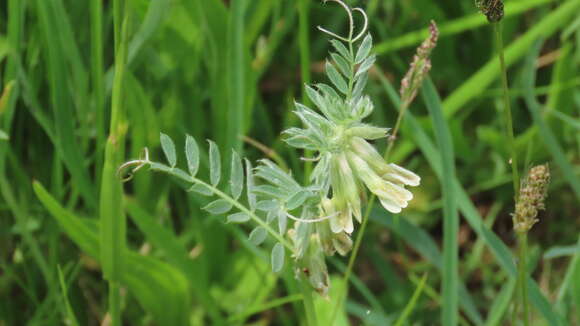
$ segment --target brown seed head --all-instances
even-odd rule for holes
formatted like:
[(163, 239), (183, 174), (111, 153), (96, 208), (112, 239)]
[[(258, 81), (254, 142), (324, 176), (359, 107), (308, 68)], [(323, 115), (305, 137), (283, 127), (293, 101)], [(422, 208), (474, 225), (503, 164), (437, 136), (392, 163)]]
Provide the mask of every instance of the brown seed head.
[(526, 232), (530, 230), (534, 224), (538, 222), (537, 216), (539, 210), (544, 210), (545, 206), (544, 201), (547, 195), (547, 189), (550, 179), (550, 173), (548, 163), (531, 168), (526, 178), (522, 180), (520, 192), (516, 205), (516, 209), (513, 215), (514, 230), (517, 232)]

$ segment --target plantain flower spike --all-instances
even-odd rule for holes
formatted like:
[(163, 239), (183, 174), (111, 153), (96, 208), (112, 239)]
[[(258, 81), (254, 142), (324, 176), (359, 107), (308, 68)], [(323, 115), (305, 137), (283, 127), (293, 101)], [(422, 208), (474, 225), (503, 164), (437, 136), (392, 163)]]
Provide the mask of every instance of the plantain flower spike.
[(539, 220), (537, 219), (538, 211), (545, 209), (544, 201), (547, 195), (547, 189), (550, 179), (550, 173), (548, 163), (531, 168), (526, 178), (521, 183), (520, 191), (516, 205), (515, 213), (512, 215), (514, 227), (514, 230), (519, 233), (527, 233)]
[[(333, 50), (330, 55), (332, 60), (326, 62), (326, 72), (332, 85), (323, 84), (305, 85), (305, 92), (318, 111), (299, 103), (295, 103), (295, 113), (304, 124), (304, 128), (291, 128), (285, 131), (285, 141), (291, 146), (312, 151), (317, 154), (315, 167), (311, 175), (311, 180), (320, 193), (321, 201), (321, 214), (329, 219), (327, 223), (321, 223), (322, 232), (320, 240), (325, 252), (344, 254), (350, 250), (352, 242), (348, 236), (354, 229), (353, 217), (360, 223), (362, 219), (361, 208), (366, 188), (376, 195), (385, 209), (393, 213), (399, 213), (414, 196), (405, 186), (419, 186), (420, 176), (393, 163), (388, 164), (369, 141), (388, 137), (389, 129), (366, 124), (362, 121), (375, 109), (369, 97), (363, 93), (368, 77), (368, 72), (374, 63), (376, 58), (372, 51), (372, 37), (367, 31), (367, 17), (362, 9), (349, 7), (341, 0), (327, 0), (338, 4), (347, 12), (350, 28), (346, 36), (338, 35), (321, 27), (318, 29), (332, 37), (331, 43)], [(419, 83), (430, 66), (428, 57), (437, 39), (437, 30), (433, 22), (431, 26), (431, 37), (420, 47), (413, 65), (414, 71), (407, 79), (407, 83), (412, 87)], [(364, 19), (361, 30), (357, 32), (352, 18), (355, 13)], [(414, 93), (410, 87), (409, 94)]]
[(427, 75), (431, 68), (430, 54), (435, 47), (437, 43), (439, 32), (435, 22), (431, 20), (429, 28), (429, 35), (417, 49), (416, 55), (414, 55), (413, 60), (410, 65), (410, 68), (401, 82), (400, 94), (402, 102), (409, 104), (414, 100), (425, 76)]

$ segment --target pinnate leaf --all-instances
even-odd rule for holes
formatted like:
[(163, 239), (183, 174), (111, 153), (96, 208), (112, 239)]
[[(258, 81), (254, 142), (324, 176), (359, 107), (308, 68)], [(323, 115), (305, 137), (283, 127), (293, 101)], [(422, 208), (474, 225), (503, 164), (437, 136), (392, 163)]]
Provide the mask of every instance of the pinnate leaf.
[(227, 220), (228, 223), (240, 223), (247, 222), (249, 219), (250, 221), (250, 217), (247, 213), (243, 212), (240, 212), (236, 213), (228, 215)]
[(260, 245), (266, 238), (267, 234), (267, 230), (262, 227), (257, 227), (250, 233), (249, 237), (249, 241), (256, 245)]
[(282, 268), (284, 264), (285, 256), (285, 251), (283, 245), (280, 243), (276, 243), (272, 249), (271, 258), (272, 271), (276, 273), (281, 271)]
[(231, 173), (230, 185), (231, 187), (231, 193), (234, 199), (238, 199), (242, 193), (243, 187), (244, 178), (242, 162), (240, 157), (237, 152), (233, 151), (232, 150)]
[(359, 76), (367, 71), (374, 63), (376, 59), (376, 57), (375, 55), (371, 55), (364, 60), (359, 67), (356, 73), (356, 76)]
[(359, 47), (355, 58), (355, 62), (356, 64), (360, 63), (364, 60), (366, 59), (369, 54), (372, 47), (372, 38), (370, 34), (367, 34), (367, 35), (364, 39)]
[(210, 203), (206, 206), (203, 209), (214, 215), (218, 215), (226, 213), (232, 208), (232, 204), (229, 202), (223, 199), (219, 199)]
[(349, 51), (343, 43), (337, 40), (332, 40), (330, 41), (333, 46), (343, 57), (349, 61), (352, 61), (352, 57)]
[(200, 183), (196, 183), (188, 189), (188, 191), (192, 191), (205, 196), (211, 196), (213, 193), (213, 191), (205, 185)]
[(246, 173), (246, 179), (247, 193), (248, 203), (250, 207), (251, 210), (254, 211), (256, 206), (256, 196), (254, 192), (254, 187), (255, 187), (253, 170), (251, 162), (249, 160), (245, 159)]
[(195, 140), (192, 136), (188, 135), (186, 137), (185, 151), (187, 160), (188, 169), (191, 176), (194, 177), (197, 173), (199, 166), (199, 149), (197, 144)]
[(331, 63), (327, 61), (326, 64), (326, 71), (329, 78), (334, 85), (338, 90), (344, 94), (348, 93), (348, 86), (345, 80), (344, 79), (337, 70)]
[(167, 135), (163, 133), (160, 133), (160, 140), (162, 148), (163, 151), (169, 164), (172, 168), (175, 167), (176, 163), (176, 152), (175, 145), (171, 138)]
[(221, 162), (219, 150), (217, 145), (212, 141), (208, 139), (209, 145), (209, 150), (210, 172), (210, 181), (213, 186), (215, 186), (219, 183), (221, 176)]

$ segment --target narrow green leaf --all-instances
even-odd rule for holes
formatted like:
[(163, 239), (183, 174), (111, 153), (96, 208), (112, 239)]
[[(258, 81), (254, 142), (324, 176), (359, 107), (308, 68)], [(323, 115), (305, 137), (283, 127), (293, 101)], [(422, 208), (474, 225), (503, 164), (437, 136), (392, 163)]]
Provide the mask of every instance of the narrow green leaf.
[(245, 159), (246, 175), (247, 196), (249, 205), (251, 210), (254, 211), (256, 207), (256, 196), (254, 192), (254, 175), (252, 170), (253, 170), (252, 166), (249, 160)]
[(292, 210), (297, 208), (301, 206), (311, 194), (309, 191), (304, 190), (300, 190), (294, 194), (288, 199), (286, 203), (286, 208), (287, 206), (288, 210)]
[(226, 213), (231, 210), (232, 206), (230, 202), (223, 199), (217, 199), (204, 207), (202, 208), (212, 214), (216, 215), (220, 215)]
[(349, 51), (343, 43), (337, 40), (334, 40), (334, 39), (330, 41), (333, 46), (343, 57), (349, 61), (352, 61), (352, 57)]
[(250, 233), (249, 237), (249, 241), (253, 243), (255, 246), (259, 245), (264, 242), (265, 238), (266, 240), (267, 233), (266, 229), (262, 227), (257, 227)]
[(374, 63), (376, 59), (376, 56), (373, 54), (365, 59), (360, 65), (356, 72), (355, 77), (357, 77), (363, 74), (369, 70), (372, 66)]
[[(493, 231), (489, 230), (485, 225), (480, 214), (475, 206), (471, 201), (467, 193), (455, 177), (454, 185), (459, 207), (464, 217), (471, 227), (484, 241), (494, 255), (502, 269), (512, 277), (516, 277), (515, 259), (510, 250)], [(413, 132), (409, 133), (423, 153), (432, 168), (438, 177), (441, 178), (442, 172), (440, 153), (436, 150), (434, 145), (422, 126), (411, 112), (407, 112), (405, 120)], [(551, 324), (558, 325), (558, 317), (552, 310), (547, 299), (540, 291), (538, 286), (531, 278), (529, 281), (529, 290), (530, 300), (547, 321)], [(386, 91), (395, 106), (399, 107), (400, 101), (397, 92), (392, 86), (386, 78), (379, 74)], [(462, 299), (459, 304), (464, 304)], [(467, 311), (464, 306), (464, 311), (469, 312)]]
[[(190, 314), (190, 304), (189, 283), (181, 271), (170, 265), (152, 257), (143, 256), (125, 249), (121, 254), (126, 262), (121, 281), (135, 297), (144, 310), (150, 313), (158, 325), (186, 325)], [(94, 219), (80, 218), (60, 205), (46, 190), (39, 182), (33, 182), (33, 188), (39, 200), (55, 219), (70, 239), (85, 252), (99, 261), (101, 249), (99, 239), (100, 226)]]
[(401, 326), (405, 325), (407, 320), (412, 312), (422, 292), (426, 282), (428, 274), (426, 272), (421, 279), (419, 284), (413, 294), (411, 298), (405, 307), (401, 315), (394, 326)]
[(250, 220), (250, 216), (247, 214), (243, 212), (239, 212), (237, 213), (236, 213), (228, 215), (227, 219), (227, 223), (242, 223), (246, 222)]
[(496, 326), (500, 325), (508, 308), (509, 304), (512, 303), (513, 293), (515, 289), (516, 285), (516, 278), (510, 277), (507, 282), (505, 282), (499, 294), (495, 296), (489, 312), (487, 318), (485, 325), (488, 326)]
[(336, 53), (331, 53), (330, 55), (338, 67), (340, 71), (346, 78), (350, 78), (351, 74), (351, 70), (350, 66), (346, 60), (343, 57)]
[(8, 140), (9, 138), (8, 134), (2, 130), (0, 130), (0, 140)]
[(286, 231), (288, 218), (286, 214), (286, 211), (282, 209), (279, 209), (277, 213), (278, 217), (278, 226), (280, 234), (283, 235), (285, 232)]
[(275, 200), (262, 200), (257, 203), (256, 206), (257, 209), (263, 211), (268, 211), (276, 209), (278, 206), (278, 202)]
[(455, 169), (452, 137), (448, 126), (444, 117), (439, 97), (435, 88), (430, 79), (426, 79), (423, 85), (422, 95), (433, 121), (437, 143), (441, 153), (442, 175), (440, 181), (442, 189), (444, 205), (443, 208), (444, 222), (443, 229), (443, 300), (442, 325), (456, 325), (458, 320), (458, 244), (457, 235), (459, 228), (459, 219), (457, 209), (457, 200), (454, 189)]
[(221, 162), (219, 150), (216, 144), (212, 141), (208, 139), (209, 145), (209, 150), (210, 172), (210, 181), (213, 186), (215, 186), (219, 183), (221, 176)]
[(362, 73), (357, 76), (352, 96), (355, 98), (362, 96), (362, 93), (367, 83), (368, 78), (368, 74), (366, 73)]
[(244, 180), (244, 175), (242, 163), (241, 159), (237, 152), (233, 151), (232, 150), (231, 173), (231, 177), (230, 181), (231, 191), (232, 196), (234, 199), (238, 199), (242, 193)]
[(331, 63), (327, 61), (325, 67), (326, 67), (326, 71), (329, 78), (336, 88), (344, 94), (348, 93), (348, 86), (346, 82), (340, 74), (336, 69)]
[(69, 325), (75, 326), (79, 325), (71, 305), (68, 296), (68, 290), (64, 276), (60, 265), (57, 266), (58, 277), (61, 289), (66, 313), (67, 317), (65, 323)]
[(160, 140), (162, 148), (168, 162), (171, 167), (175, 167), (176, 163), (176, 152), (175, 145), (171, 138), (167, 135), (163, 133), (160, 133)]
[(200, 183), (196, 183), (187, 190), (189, 192), (191, 192), (192, 191), (205, 196), (210, 196), (214, 193), (213, 192), (211, 189), (204, 185)]
[(369, 54), (372, 47), (372, 37), (370, 33), (366, 35), (366, 36), (359, 47), (355, 58), (355, 63), (358, 64), (365, 60)]
[(199, 166), (199, 149), (197, 144), (195, 140), (192, 136), (188, 135), (187, 134), (186, 139), (185, 152), (186, 154), (188, 169), (191, 176), (194, 177), (197, 173)]
[(285, 251), (284, 246), (280, 243), (276, 243), (272, 249), (271, 258), (272, 271), (276, 273), (281, 271), (283, 266), (284, 266), (285, 255)]

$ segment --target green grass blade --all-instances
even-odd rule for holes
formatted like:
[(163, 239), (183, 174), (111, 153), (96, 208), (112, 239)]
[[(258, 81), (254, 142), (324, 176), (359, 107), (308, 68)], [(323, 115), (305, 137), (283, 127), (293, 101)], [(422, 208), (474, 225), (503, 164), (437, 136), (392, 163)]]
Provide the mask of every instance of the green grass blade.
[(422, 92), (424, 100), (432, 118), (436, 137), (440, 153), (442, 169), (440, 182), (442, 187), (444, 223), (443, 228), (443, 300), (442, 325), (456, 325), (458, 321), (458, 246), (457, 235), (459, 228), (459, 222), (454, 185), (455, 173), (455, 168), (453, 146), (450, 130), (444, 118), (440, 100), (436, 90), (429, 78), (424, 82)]
[(229, 67), (228, 72), (229, 76), (228, 83), (229, 88), (228, 115), (228, 121), (226, 151), (232, 148), (239, 153), (241, 152), (241, 137), (244, 133), (246, 112), (245, 87), (245, 57), (246, 49), (244, 39), (244, 32), (245, 28), (244, 19), (245, 12), (248, 2), (245, 0), (233, 0), (232, 2), (229, 26), (229, 54), (228, 59)]
[(558, 167), (562, 171), (565, 180), (569, 183), (577, 198), (580, 199), (580, 180), (577, 176), (571, 163), (569, 162), (552, 129), (545, 121), (541, 111), (541, 107), (533, 94), (533, 89), (536, 79), (536, 69), (535, 64), (537, 56), (539, 52), (534, 51), (527, 57), (523, 80), (527, 91), (524, 97), (525, 101), (535, 123), (538, 127), (541, 140), (545, 143), (545, 148), (549, 151)]
[[(529, 47), (538, 39), (542, 37), (549, 37), (559, 29), (564, 27), (569, 20), (574, 17), (574, 13), (580, 9), (580, 0), (568, 0), (536, 24), (522, 36), (505, 48), (505, 54), (506, 66), (508, 67), (527, 54)], [(444, 112), (446, 117), (450, 117), (462, 108), (471, 100), (478, 95), (500, 76), (500, 65), (499, 61), (493, 58), (466, 81), (443, 101)]]
[(405, 307), (401, 315), (397, 321), (395, 325), (396, 326), (403, 326), (414, 309), (421, 294), (423, 290), (423, 288), (426, 282), (428, 274), (426, 272), (421, 279), (421, 280), (408, 303)]
[[(420, 30), (408, 33), (398, 37), (376, 44), (374, 52), (378, 55), (383, 55), (403, 48), (415, 46), (421, 43), (429, 34), (428, 27)], [(451, 21), (444, 23), (439, 26), (440, 38), (450, 36), (483, 26), (488, 24), (487, 19), (482, 15), (475, 12), (475, 6), (473, 9), (474, 13), (470, 15)], [(523, 1), (512, 1), (505, 4), (505, 18), (515, 16), (537, 7), (553, 2), (555, 0), (527, 0)]]
[(79, 326), (78, 322), (71, 305), (68, 296), (68, 290), (64, 276), (60, 265), (57, 265), (57, 270), (63, 299), (66, 310), (66, 324), (68, 325)]
[(502, 288), (499, 294), (495, 297), (489, 313), (488, 314), (485, 325), (488, 326), (492, 326), (501, 325), (503, 318), (507, 311), (509, 306), (512, 302), (512, 298), (516, 287), (516, 278), (510, 277), (508, 281)]
[[(409, 246), (419, 253), (422, 257), (438, 269), (442, 274), (444, 269), (444, 265), (442, 256), (437, 244), (427, 232), (409, 222), (404, 218), (398, 218), (375, 207), (370, 216), (372, 221), (391, 230), (396, 234), (407, 242)], [(473, 299), (462, 282), (458, 281), (459, 290), (458, 295), (460, 299), (459, 304), (465, 314), (474, 324), (479, 325), (483, 324), (483, 320)]]
[(115, 27), (117, 27), (118, 21), (122, 20), (122, 25), (120, 33), (115, 28), (115, 75), (112, 94), (111, 115), (109, 134), (105, 147), (105, 155), (101, 181), (100, 204), (99, 210), (101, 227), (100, 232), (101, 261), (103, 270), (104, 278), (109, 281), (109, 312), (113, 326), (121, 325), (120, 282), (124, 272), (124, 261), (123, 257), (126, 250), (126, 218), (124, 213), (122, 200), (123, 196), (122, 184), (116, 173), (124, 158), (124, 141), (126, 129), (123, 122), (125, 113), (124, 86), (125, 82), (124, 78), (127, 53), (129, 13), (130, 8), (126, 0), (115, 0), (114, 5), (115, 10), (114, 14)]
[[(457, 179), (454, 179), (454, 185), (459, 207), (463, 216), (479, 237), (482, 237), (502, 268), (512, 277), (516, 278), (516, 270), (514, 262), (514, 258), (509, 249), (493, 231), (489, 230), (485, 225), (478, 210), (471, 201), (467, 193)], [(442, 170), (440, 154), (422, 126), (411, 112), (407, 112), (406, 125), (403, 130), (404, 134), (412, 137), (419, 148), (422, 152), (437, 176), (441, 179)], [(529, 290), (530, 302), (541, 312), (545, 319), (554, 325), (558, 325), (559, 321), (557, 316), (552, 310), (546, 297), (541, 293), (537, 284), (532, 280), (530, 280)], [(387, 79), (380, 74), (382, 83), (394, 104), (397, 106), (400, 100)]]
[[(189, 317), (190, 303), (189, 285), (186, 277), (176, 268), (155, 258), (144, 256), (124, 250), (122, 259), (127, 261), (126, 268), (120, 280), (120, 284), (126, 284), (129, 290), (143, 307), (146, 311), (150, 313), (159, 325), (186, 325)], [(81, 219), (68, 210), (62, 207), (46, 190), (39, 182), (33, 182), (33, 188), (39, 200), (55, 219), (70, 239), (86, 253), (100, 261), (99, 223), (94, 223), (95, 219)]]
[(56, 136), (56, 150), (69, 170), (75, 183), (83, 197), (84, 200), (90, 208), (96, 208), (97, 198), (96, 193), (84, 163), (83, 155), (77, 143), (76, 138), (74, 124), (74, 112), (69, 94), (69, 88), (67, 82), (66, 65), (67, 55), (62, 48), (60, 40), (58, 36), (61, 32), (59, 28), (58, 20), (54, 15), (50, 2), (39, 0), (37, 3), (37, 9), (44, 34), (48, 65), (50, 86), (51, 103), (54, 117)]
[(220, 325), (224, 323), (223, 319), (217, 309), (217, 305), (209, 294), (209, 290), (204, 282), (199, 282), (199, 276), (202, 272), (199, 265), (199, 259), (197, 262), (191, 259), (188, 252), (182, 242), (169, 230), (161, 226), (145, 211), (134, 200), (126, 200), (126, 207), (131, 219), (146, 236), (148, 240), (153, 246), (162, 250), (171, 264), (180, 269), (182, 273), (188, 277), (191, 285), (194, 290), (194, 294), (198, 297), (200, 301), (208, 311), (212, 318), (213, 323)]

